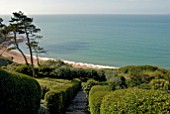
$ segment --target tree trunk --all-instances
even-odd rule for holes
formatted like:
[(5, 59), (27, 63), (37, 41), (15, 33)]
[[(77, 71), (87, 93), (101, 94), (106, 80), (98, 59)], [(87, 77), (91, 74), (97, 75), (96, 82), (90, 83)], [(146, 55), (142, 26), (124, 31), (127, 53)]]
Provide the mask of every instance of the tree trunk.
[(32, 47), (31, 46), (29, 37), (29, 33), (27, 33), (26, 27), (25, 30), (27, 41), (30, 54), (31, 68), (32, 72), (32, 76), (35, 77), (35, 72), (33, 58)]
[(36, 53), (37, 65), (40, 66), (39, 58), (38, 53), (39, 52)]
[(25, 61), (25, 64), (28, 66), (29, 65), (26, 57), (24, 53), (19, 47), (18, 43), (17, 42), (16, 36), (16, 32), (14, 32), (14, 39), (17, 50), (21, 53)]

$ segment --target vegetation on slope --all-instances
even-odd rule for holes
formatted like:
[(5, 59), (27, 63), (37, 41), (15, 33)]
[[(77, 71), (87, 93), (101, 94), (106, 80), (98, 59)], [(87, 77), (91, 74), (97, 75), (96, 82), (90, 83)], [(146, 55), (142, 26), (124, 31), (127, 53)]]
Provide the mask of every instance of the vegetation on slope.
[(40, 96), (41, 92), (40, 87), (37, 81), (32, 78), (27, 76), (23, 74), (11, 72), (3, 71), (5, 70), (0, 69), (0, 113), (3, 114), (37, 114), (39, 109), (40, 103)]
[(0, 66), (7, 66), (7, 65), (12, 63), (12, 61), (10, 59), (2, 57), (1, 55), (0, 58)]
[(167, 93), (162, 91), (154, 90), (137, 89), (129, 88), (130, 89), (126, 89), (118, 90), (114, 91), (105, 96), (102, 101), (100, 113), (103, 114), (119, 113), (134, 114), (139, 114), (137, 113), (146, 114), (144, 113), (151, 114), (157, 114), (162, 113), (166, 114), (170, 113), (170, 95)]
[(63, 113), (66, 108), (79, 89), (80, 85), (80, 80), (76, 79), (70, 80), (57, 79), (51, 78), (40, 78), (42, 79), (37, 79), (41, 86), (42, 90), (42, 99), (44, 99), (44, 103), (42, 105), (47, 108), (50, 113), (50, 114)]

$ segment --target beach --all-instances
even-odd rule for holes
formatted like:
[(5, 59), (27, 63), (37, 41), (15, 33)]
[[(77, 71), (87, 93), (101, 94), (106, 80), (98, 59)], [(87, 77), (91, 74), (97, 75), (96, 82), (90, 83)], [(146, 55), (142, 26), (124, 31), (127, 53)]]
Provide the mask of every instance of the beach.
[[(109, 66), (99, 65), (87, 63), (77, 62), (66, 60), (60, 60), (63, 61), (65, 63), (70, 65), (74, 67), (81, 68), (90, 68), (105, 69), (117, 69), (120, 67)], [(0, 54), (3, 53), (2, 55), (3, 57), (12, 58), (13, 62), (19, 63), (20, 64), (24, 64), (25, 62), (21, 54), (20, 54), (16, 51), (7, 51), (4, 49), (0, 49)], [(39, 57), (39, 60), (42, 61), (52, 60), (56, 60), (58, 59), (51, 58)], [(34, 56), (33, 60), (35, 65), (37, 65), (37, 60), (35, 56)], [(26, 54), (26, 57), (29, 63), (30, 63), (30, 59), (29, 55)]]

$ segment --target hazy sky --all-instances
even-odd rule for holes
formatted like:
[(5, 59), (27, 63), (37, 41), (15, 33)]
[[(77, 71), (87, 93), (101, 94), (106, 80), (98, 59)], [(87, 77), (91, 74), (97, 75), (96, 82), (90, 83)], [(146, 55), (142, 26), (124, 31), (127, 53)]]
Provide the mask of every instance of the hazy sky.
[(12, 12), (16, 12), (21, 11), (25, 12), (27, 14), (170, 14), (170, 0), (0, 0), (0, 14), (12, 14)]

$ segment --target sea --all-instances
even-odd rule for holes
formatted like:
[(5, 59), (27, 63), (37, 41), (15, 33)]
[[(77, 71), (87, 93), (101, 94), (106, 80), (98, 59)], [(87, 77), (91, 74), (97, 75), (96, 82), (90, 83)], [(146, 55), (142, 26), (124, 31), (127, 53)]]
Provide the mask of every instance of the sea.
[[(102, 65), (120, 67), (130, 65), (152, 65), (170, 69), (170, 15), (125, 15), (103, 14), (58, 14), (54, 15), (34, 15), (28, 16), (34, 18), (34, 23), (37, 27), (41, 29), (40, 33), (43, 37), (40, 41), (40, 46), (44, 48), (48, 52), (40, 55), (43, 57), (54, 58), (78, 62), (95, 64), (96, 65)], [(9, 19), (10, 16), (0, 15), (5, 21)], [(28, 48), (24, 48), (25, 52)]]

